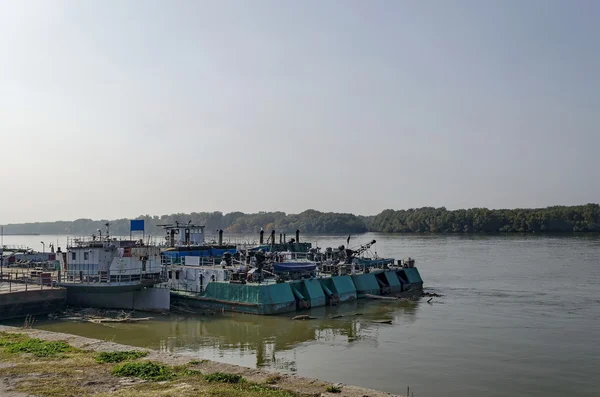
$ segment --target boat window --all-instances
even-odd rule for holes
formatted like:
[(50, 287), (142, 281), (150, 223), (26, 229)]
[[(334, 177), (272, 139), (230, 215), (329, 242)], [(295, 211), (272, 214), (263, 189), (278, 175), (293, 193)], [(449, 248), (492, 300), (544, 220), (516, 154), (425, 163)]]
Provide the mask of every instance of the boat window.
[(171, 279), (172, 279), (172, 271), (168, 271), (168, 278)]
[(76, 260), (76, 253), (75, 251), (71, 253), (72, 255), (71, 254), (72, 260)]
[(180, 272), (178, 271), (174, 274), (176, 275), (176, 279), (179, 279), (180, 277)]
[(84, 252), (84, 260), (89, 260), (89, 252)]

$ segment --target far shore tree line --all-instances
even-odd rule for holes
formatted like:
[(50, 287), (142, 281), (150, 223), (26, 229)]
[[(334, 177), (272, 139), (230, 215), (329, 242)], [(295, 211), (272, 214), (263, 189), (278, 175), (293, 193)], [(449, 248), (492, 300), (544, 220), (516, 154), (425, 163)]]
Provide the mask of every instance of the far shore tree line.
[[(600, 204), (587, 204), (576, 206), (557, 206), (534, 209), (494, 209), (480, 208), (449, 210), (443, 207), (439, 208), (428, 207), (404, 210), (385, 210), (375, 216), (363, 216), (344, 213), (322, 212), (310, 209), (298, 214), (287, 214), (283, 212), (261, 212), (248, 214), (240, 212), (233, 212), (225, 214), (221, 212), (205, 212), (181, 213), (158, 216), (144, 215), (132, 219), (145, 219), (146, 233), (156, 235), (163, 234), (160, 225), (178, 222), (205, 225), (207, 233), (222, 230), (228, 233), (242, 233), (249, 234), (258, 233), (261, 229), (268, 233), (272, 230), (291, 235), (298, 229), (303, 233), (322, 234), (378, 232), (389, 233), (543, 233), (576, 232), (600, 232)], [(79, 219), (72, 221), (65, 221), (13, 224), (4, 225), (4, 234), (53, 234), (88, 235), (106, 229), (105, 224), (109, 222), (111, 235), (129, 235), (129, 219), (102, 220)]]

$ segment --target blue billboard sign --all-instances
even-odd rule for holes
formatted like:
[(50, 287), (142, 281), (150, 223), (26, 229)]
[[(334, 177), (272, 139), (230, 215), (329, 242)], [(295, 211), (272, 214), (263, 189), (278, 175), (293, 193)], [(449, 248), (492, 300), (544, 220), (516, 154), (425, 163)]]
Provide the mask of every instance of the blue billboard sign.
[(131, 220), (130, 223), (130, 231), (144, 231), (144, 220)]

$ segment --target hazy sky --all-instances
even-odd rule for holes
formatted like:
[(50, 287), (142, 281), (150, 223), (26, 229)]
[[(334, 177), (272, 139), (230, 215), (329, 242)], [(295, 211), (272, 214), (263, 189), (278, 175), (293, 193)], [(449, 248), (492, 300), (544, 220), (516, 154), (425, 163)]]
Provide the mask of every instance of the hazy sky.
[(600, 1), (490, 1), (340, 1), (120, 1), (0, 1), (0, 224), (23, 221), (115, 217), (197, 211), (319, 210), (374, 214), (384, 209), (428, 206), (509, 208), (600, 202)]

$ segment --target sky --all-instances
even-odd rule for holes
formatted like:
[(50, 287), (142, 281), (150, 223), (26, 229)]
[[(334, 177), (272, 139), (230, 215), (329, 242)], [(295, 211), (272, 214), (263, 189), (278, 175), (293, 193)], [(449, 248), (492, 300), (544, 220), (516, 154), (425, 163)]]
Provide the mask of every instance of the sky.
[(389, 208), (402, 209), (426, 206), (507, 208), (581, 204), (600, 201), (600, 75), (600, 2), (550, 0), (314, 1), (308, 0), (204, 1), (104, 0), (88, 1), (0, 1), (0, 224), (19, 222), (132, 217), (197, 211), (283, 211), (294, 214), (309, 209), (370, 215)]

